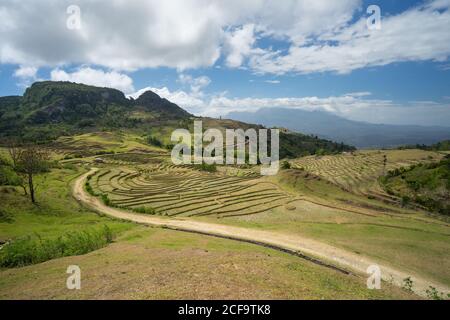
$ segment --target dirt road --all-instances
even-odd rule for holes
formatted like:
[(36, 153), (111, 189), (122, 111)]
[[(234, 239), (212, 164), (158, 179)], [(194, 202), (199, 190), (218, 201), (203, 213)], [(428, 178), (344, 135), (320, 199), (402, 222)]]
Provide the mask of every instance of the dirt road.
[(132, 213), (127, 211), (106, 206), (98, 199), (85, 192), (84, 187), (88, 175), (95, 173), (97, 169), (93, 169), (88, 173), (81, 176), (75, 181), (73, 188), (73, 196), (84, 205), (97, 212), (116, 218), (143, 224), (167, 228), (187, 232), (193, 232), (206, 235), (253, 243), (290, 253), (311, 261), (336, 270), (340, 272), (355, 274), (365, 279), (369, 276), (366, 272), (369, 266), (377, 265), (381, 269), (382, 279), (401, 286), (404, 278), (411, 277), (414, 284), (413, 290), (419, 295), (425, 297), (425, 290), (432, 286), (442, 292), (449, 293), (450, 289), (444, 285), (426, 279), (418, 275), (414, 275), (379, 263), (372, 259), (313, 240), (296, 235), (223, 225), (180, 218), (166, 218)]

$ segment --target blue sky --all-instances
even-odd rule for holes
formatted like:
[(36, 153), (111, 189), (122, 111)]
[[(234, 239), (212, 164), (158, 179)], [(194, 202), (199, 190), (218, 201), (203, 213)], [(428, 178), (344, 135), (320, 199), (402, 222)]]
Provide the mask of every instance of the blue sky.
[[(71, 1), (44, 0), (39, 2), (6, 0), (0, 5), (0, 58), (0, 96), (22, 94), (28, 85), (39, 80), (64, 80), (117, 88), (134, 97), (146, 90), (152, 90), (196, 114), (218, 116), (231, 111), (251, 111), (266, 107), (282, 107), (327, 111), (349, 119), (378, 123), (435, 125), (450, 126), (450, 0), (410, 1), (389, 0), (369, 1), (353, 0), (331, 1), (287, 0), (282, 2), (265, 0), (232, 1), (176, 0), (166, 2), (133, 0), (126, 3), (116, 0), (96, 4), (85, 0)], [(371, 4), (381, 8), (381, 30), (369, 30), (365, 22), (370, 15), (366, 11)], [(73, 21), (81, 23), (74, 28), (67, 27)], [(47, 16), (44, 24), (41, 15), (44, 11)], [(74, 3), (77, 10), (67, 10)]]

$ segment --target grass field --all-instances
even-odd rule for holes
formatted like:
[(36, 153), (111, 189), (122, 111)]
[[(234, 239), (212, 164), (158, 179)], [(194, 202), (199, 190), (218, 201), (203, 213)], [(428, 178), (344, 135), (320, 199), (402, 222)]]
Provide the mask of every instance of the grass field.
[[(4, 216), (0, 217), (0, 243), (26, 237), (49, 239), (58, 239), (71, 232), (92, 232), (108, 226), (116, 237), (115, 243), (85, 255), (61, 258), (28, 267), (0, 271), (0, 298), (158, 298), (255, 298), (320, 299), (412, 298), (409, 294), (386, 284), (381, 292), (367, 291), (363, 278), (353, 278), (273, 250), (227, 240), (141, 227), (99, 216), (81, 207), (71, 196), (70, 183), (86, 170), (83, 166), (101, 168), (88, 182), (93, 193), (103, 196), (111, 205), (146, 214), (189, 218), (305, 236), (376, 260), (437, 282), (450, 285), (450, 234), (448, 222), (425, 212), (402, 208), (395, 197), (386, 194), (379, 188), (378, 179), (383, 171), (420, 162), (428, 162), (440, 159), (442, 154), (416, 150), (388, 151), (367, 151), (319, 158), (309, 157), (293, 160), (293, 169), (281, 171), (276, 178), (259, 177), (255, 168), (237, 167), (219, 167), (217, 172), (207, 173), (193, 167), (173, 166), (162, 150), (145, 146), (140, 136), (105, 134), (99, 139), (99, 134), (74, 137), (59, 141), (68, 145), (54, 154), (57, 160), (91, 143), (92, 150), (112, 151), (101, 155), (86, 154), (82, 161), (62, 160), (62, 167), (39, 179), (38, 196), (39, 206), (32, 206), (19, 189), (1, 188), (0, 195)], [(66, 265), (80, 263), (86, 276), (85, 289), (80, 292), (68, 292), (63, 285)], [(388, 162), (384, 168), (384, 154)], [(102, 163), (94, 162), (101, 156)]]
[(45, 177), (40, 176), (37, 183), (38, 187), (37, 195), (38, 205), (32, 205), (28, 198), (24, 196), (22, 191), (18, 188), (17, 189), (0, 187), (0, 200), (2, 210), (8, 213), (12, 220), (11, 223), (0, 223), (0, 241), (4, 242), (10, 239), (24, 237), (30, 235), (41, 235), (47, 238), (55, 238), (71, 231), (79, 231), (107, 225), (114, 231), (119, 233), (132, 228), (133, 225), (129, 223), (117, 222), (107, 218), (103, 218), (85, 209), (74, 200), (71, 195), (70, 185), (71, 181), (80, 175), (84, 171), (78, 170), (64, 169), (54, 169), (51, 173)]
[(431, 280), (435, 280), (450, 286), (450, 258), (448, 254), (450, 234), (449, 228), (445, 226), (429, 224), (413, 220), (407, 220), (381, 216), (377, 217), (370, 217), (336, 209), (328, 208), (305, 201), (295, 202), (296, 210), (287, 210), (280, 208), (259, 215), (224, 219), (221, 223), (265, 230), (302, 235), (359, 254), (373, 258), (377, 263), (398, 267), (412, 274), (420, 274)]
[[(384, 283), (382, 291), (370, 291), (365, 288), (365, 279), (342, 275), (337, 272), (282, 253), (252, 245), (203, 236), (142, 227), (101, 217), (84, 209), (71, 197), (69, 185), (82, 171), (66, 169), (54, 169), (50, 175), (38, 182), (40, 186), (38, 194), (39, 206), (33, 206), (19, 191), (3, 188), (0, 195), (3, 210), (9, 214), (10, 220), (0, 222), (0, 239), (4, 241), (20, 239), (29, 236), (52, 240), (73, 232), (91, 231), (108, 225), (117, 237), (114, 244), (85, 255), (59, 258), (46, 262), (20, 268), (0, 269), (0, 299), (56, 299), (63, 298), (86, 299), (117, 298), (149, 299), (240, 298), (271, 299), (275, 298), (298, 299), (369, 299), (412, 298), (408, 293)], [(74, 292), (66, 289), (65, 284), (67, 265), (79, 265), (82, 269), (83, 278), (81, 291)]]
[[(380, 164), (375, 159), (383, 159), (384, 154), (377, 152), (365, 152), (357, 155), (337, 155), (335, 160), (319, 162), (321, 168), (336, 162), (341, 165), (332, 167), (337, 176), (350, 175), (356, 164), (348, 161), (373, 163), (373, 169), (367, 169), (370, 174), (360, 176), (350, 185), (353, 191), (349, 192), (336, 181), (329, 181), (326, 175), (319, 176), (309, 173), (308, 169), (283, 171), (275, 178), (261, 178), (243, 170), (238, 177), (231, 172), (205, 173), (190, 168), (159, 164), (113, 167), (107, 166), (90, 179), (90, 184), (96, 194), (107, 194), (112, 205), (140, 212), (174, 217), (185, 216), (214, 222), (221, 217), (220, 223), (302, 235), (373, 258), (381, 263), (408, 270), (413, 274), (420, 274), (434, 281), (450, 285), (450, 257), (447, 253), (449, 248), (450, 231), (447, 222), (435, 219), (432, 215), (396, 206), (396, 202), (380, 201), (379, 197), (361, 196), (365, 192), (373, 192), (373, 187), (378, 181)], [(387, 152), (388, 160), (387, 169), (424, 161), (431, 161), (430, 153), (413, 150)], [(432, 153), (433, 159), (439, 159), (441, 155)], [(296, 162), (310, 161), (307, 157)], [(362, 188), (370, 184), (371, 188)]]
[[(0, 271), (0, 299), (207, 299), (411, 299), (416, 297), (407, 292), (383, 282), (381, 291), (366, 289), (365, 279), (353, 276), (347, 276), (289, 255), (253, 245), (215, 238), (166, 230), (140, 227), (126, 233), (111, 246), (86, 255), (59, 259), (34, 266)], [(66, 289), (65, 284), (67, 277), (66, 270), (68, 265), (79, 265), (82, 273), (81, 290), (70, 291)]]

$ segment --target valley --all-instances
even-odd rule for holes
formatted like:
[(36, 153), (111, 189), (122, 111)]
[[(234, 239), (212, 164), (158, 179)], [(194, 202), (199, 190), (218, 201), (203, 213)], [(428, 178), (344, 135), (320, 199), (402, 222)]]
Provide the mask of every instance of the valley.
[[(450, 292), (450, 221), (448, 212), (433, 210), (419, 203), (405, 201), (399, 180), (385, 181), (397, 171), (408, 172), (417, 165), (431, 170), (421, 172), (422, 179), (447, 157), (447, 150), (421, 148), (358, 150), (350, 146), (292, 132), (282, 132), (280, 139), (281, 168), (276, 176), (261, 176), (261, 165), (175, 165), (171, 158), (170, 132), (178, 128), (192, 130), (195, 120), (202, 119), (205, 129), (260, 129), (264, 127), (223, 119), (194, 117), (175, 105), (150, 93), (137, 100), (127, 100), (117, 91), (65, 83), (45, 83), (32, 86), (21, 101), (17, 127), (33, 123), (20, 142), (22, 146), (14, 146), (15, 129), (4, 119), (11, 114), (11, 99), (6, 99), (1, 116), (0, 185), (0, 299), (244, 299), (428, 299), (445, 298)], [(13, 151), (31, 144), (48, 157), (44, 168), (34, 174), (37, 203), (31, 203), (23, 173), (14, 162)], [(83, 271), (82, 290), (70, 293), (64, 286), (65, 270), (70, 265), (79, 265)], [(370, 265), (381, 268), (381, 290), (367, 289), (367, 269)], [(63, 110), (72, 106), (75, 94), (86, 110), (75, 115)], [(103, 117), (92, 117), (86, 104), (102, 110)], [(51, 104), (60, 106), (57, 114)], [(439, 184), (439, 192), (448, 192)], [(93, 123), (83, 128), (87, 119)], [(445, 182), (447, 175), (437, 176)], [(411, 173), (408, 181), (416, 177)]]

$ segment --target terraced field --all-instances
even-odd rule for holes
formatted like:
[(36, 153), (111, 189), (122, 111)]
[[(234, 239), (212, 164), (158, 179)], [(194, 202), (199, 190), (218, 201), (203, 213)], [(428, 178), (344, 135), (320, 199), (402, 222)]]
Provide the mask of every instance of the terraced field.
[(374, 197), (387, 202), (396, 202), (396, 198), (386, 193), (378, 183), (378, 178), (391, 170), (402, 167), (407, 167), (420, 162), (425, 162), (436, 161), (442, 158), (442, 154), (420, 150), (391, 150), (387, 151), (362, 151), (346, 154), (327, 156), (311, 156), (302, 158), (292, 161), (292, 168), (301, 169), (321, 177), (337, 185), (347, 191), (361, 195)]
[(160, 152), (160, 149), (148, 145), (142, 136), (129, 133), (96, 132), (74, 136), (61, 137), (47, 147), (53, 152), (61, 157), (59, 158), (70, 157), (75, 158), (96, 156), (110, 153), (145, 152)]
[(119, 166), (128, 165), (136, 165), (152, 163), (155, 164), (161, 163), (164, 159), (164, 154), (155, 152), (151, 153), (147, 152), (148, 153), (126, 153), (102, 155), (98, 157), (103, 160), (104, 163), (112, 165), (121, 165)]
[(208, 216), (225, 217), (249, 215), (260, 213), (294, 202), (295, 197), (279, 188), (276, 184), (268, 182), (249, 172), (237, 176), (224, 173), (209, 173), (162, 163), (160, 164), (133, 168), (125, 166), (100, 170), (90, 180), (90, 184), (94, 192), (98, 194), (106, 194), (112, 205), (167, 216)]

